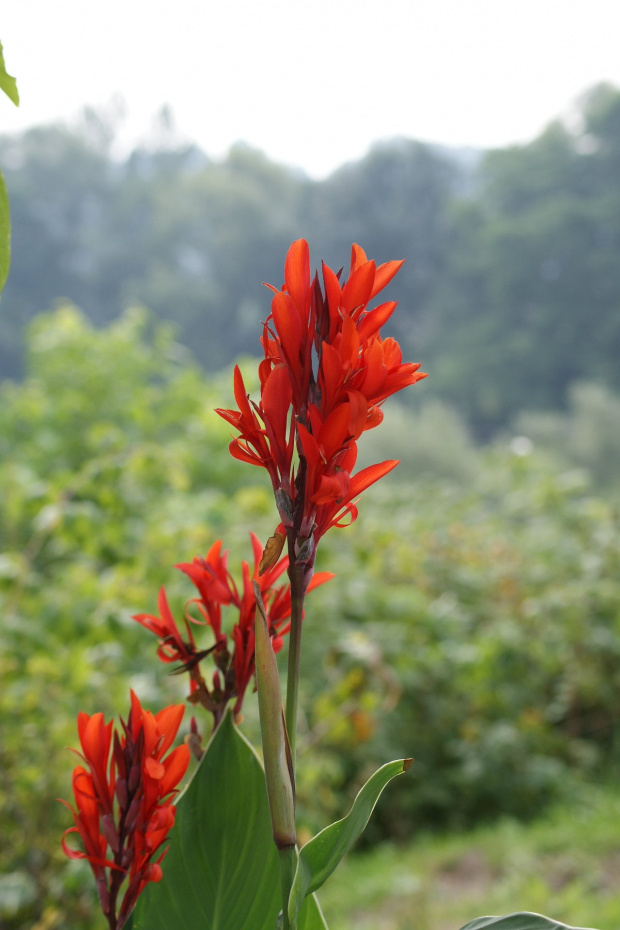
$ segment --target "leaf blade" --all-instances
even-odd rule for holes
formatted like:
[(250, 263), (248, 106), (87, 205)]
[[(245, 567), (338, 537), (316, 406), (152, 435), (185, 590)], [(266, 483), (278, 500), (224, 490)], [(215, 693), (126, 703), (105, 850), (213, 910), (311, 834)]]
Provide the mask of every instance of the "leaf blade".
[(305, 898), (320, 887), (332, 873), (348, 850), (352, 847), (363, 831), (382, 792), (391, 779), (408, 770), (413, 760), (407, 759), (388, 763), (375, 772), (358, 793), (348, 814), (341, 820), (328, 826), (308, 842), (300, 851), (297, 871), (294, 880), (289, 901), (289, 919), (293, 925)]
[[(126, 926), (130, 930), (204, 930), (274, 930), (281, 904), (278, 856), (273, 842), (263, 769), (254, 750), (227, 714), (209, 744), (192, 780), (178, 801), (176, 822), (171, 835), (169, 851), (163, 863), (163, 878), (158, 884), (150, 883), (143, 891)], [(327, 930), (317, 902), (308, 897), (307, 906), (300, 916), (301, 930)]]
[(542, 915), (532, 912), (517, 912), (502, 916), (490, 916), (477, 918), (465, 925), (461, 930), (594, 930), (594, 928), (575, 928)]

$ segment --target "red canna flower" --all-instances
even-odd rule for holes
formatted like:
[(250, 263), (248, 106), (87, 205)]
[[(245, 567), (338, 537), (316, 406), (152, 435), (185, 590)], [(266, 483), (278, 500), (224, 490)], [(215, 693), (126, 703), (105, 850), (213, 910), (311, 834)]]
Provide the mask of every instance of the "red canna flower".
[[(240, 717), (243, 701), (248, 687), (255, 675), (255, 624), (256, 600), (252, 581), (258, 581), (267, 616), (274, 651), (279, 652), (290, 627), (291, 601), (289, 584), (276, 584), (288, 566), (288, 558), (278, 559), (279, 551), (272, 565), (261, 571), (263, 547), (258, 538), (252, 533), (253, 568), (245, 560), (240, 567), (242, 584), (239, 588), (228, 568), (228, 551), (222, 551), (222, 541), (215, 542), (205, 557), (196, 557), (190, 562), (177, 565), (191, 580), (199, 595), (187, 602), (185, 622), (188, 639), (182, 639), (169, 607), (164, 590), (160, 592), (158, 605), (161, 616), (138, 614), (133, 618), (159, 637), (158, 657), (165, 662), (180, 662), (179, 672), (185, 670), (189, 673), (191, 685), (189, 701), (202, 704), (213, 715), (215, 728), (222, 718), (228, 703), (234, 699), (233, 709), (236, 719)], [(188, 621), (211, 627), (214, 642), (208, 649), (198, 650)], [(216, 669), (210, 684), (206, 681), (200, 670), (200, 662), (210, 654)], [(229, 608), (236, 620), (228, 634), (222, 626), (222, 607)], [(320, 572), (314, 577), (311, 589), (334, 577), (330, 572)], [(188, 612), (194, 607), (200, 618)]]
[(196, 656), (196, 648), (192, 632), (186, 619), (185, 624), (188, 640), (183, 640), (170, 609), (164, 588), (159, 591), (158, 604), (160, 616), (145, 614), (138, 614), (132, 618), (156, 634), (159, 638), (158, 657), (164, 662), (180, 662), (184, 664), (190, 664)]
[(292, 244), (286, 257), (283, 289), (274, 291), (270, 315), (264, 326), (262, 340), (264, 358), (259, 367), (260, 403), (249, 401), (240, 370), (235, 368), (234, 389), (238, 410), (217, 410), (240, 434), (229, 445), (233, 457), (265, 468), (270, 475), (280, 516), (297, 563), (306, 563), (305, 586), (312, 576), (317, 543), (329, 528), (352, 522), (357, 518), (356, 496), (395, 467), (398, 461), (381, 462), (353, 475), (357, 454), (357, 442), (364, 431), (378, 426), (383, 418), (381, 404), (391, 395), (425, 377), (418, 364), (404, 363), (397, 340), (382, 337), (380, 331), (397, 307), (395, 302), (384, 302), (373, 308), (368, 305), (399, 271), (403, 261), (391, 261), (377, 267), (358, 245), (353, 245), (348, 280), (343, 284), (340, 274), (322, 265), (323, 288), (317, 275), (311, 280), (308, 244), (302, 238)]
[[(159, 881), (165, 850), (154, 860), (174, 823), (176, 808), (172, 802), (189, 762), (189, 750), (185, 744), (167, 753), (176, 736), (184, 711), (183, 705), (170, 706), (154, 715), (142, 707), (136, 695), (131, 691), (131, 708), (127, 723), (121, 722), (121, 730), (114, 730), (112, 721), (106, 724), (102, 713), (78, 715), (78, 731), (82, 751), (77, 753), (85, 763), (75, 768), (72, 779), (75, 808), (63, 801), (73, 814), (74, 826), (67, 829), (62, 838), (63, 851), (71, 859), (87, 859), (94, 874), (102, 910), (112, 930), (121, 930), (145, 885), (150, 881)], [(79, 835), (83, 849), (71, 849), (65, 839), (71, 832)], [(119, 909), (118, 900), (123, 884), (127, 882)]]

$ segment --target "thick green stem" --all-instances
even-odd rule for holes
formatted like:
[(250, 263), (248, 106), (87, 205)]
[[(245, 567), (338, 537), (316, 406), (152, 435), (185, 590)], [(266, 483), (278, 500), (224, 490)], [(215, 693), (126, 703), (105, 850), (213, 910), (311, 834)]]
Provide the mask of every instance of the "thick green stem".
[(291, 590), (291, 626), (289, 640), (288, 670), (287, 685), (285, 718), (289, 741), (294, 774), (296, 767), (296, 749), (297, 717), (299, 686), (303, 606), (304, 602), (304, 566), (295, 562), (294, 544), (289, 537), (289, 575)]
[(282, 919), (277, 925), (282, 930), (295, 930), (288, 920), (288, 904), (296, 866), (295, 795), (293, 766), (285, 725), (278, 668), (271, 641), (259, 584), (255, 580), (254, 589), (257, 605), (255, 630), (256, 636), (256, 676), (267, 795), (269, 803), (274, 840), (278, 849), (282, 892)]

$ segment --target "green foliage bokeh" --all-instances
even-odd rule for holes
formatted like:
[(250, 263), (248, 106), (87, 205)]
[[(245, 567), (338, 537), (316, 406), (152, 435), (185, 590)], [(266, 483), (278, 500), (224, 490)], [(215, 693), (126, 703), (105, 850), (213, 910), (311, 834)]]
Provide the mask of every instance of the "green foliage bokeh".
[[(391, 442), (400, 441), (403, 463), (392, 479), (366, 491), (355, 526), (330, 532), (321, 544), (319, 568), (337, 572), (337, 578), (310, 596), (305, 624), (299, 798), (303, 829), (312, 832), (345, 813), (352, 795), (373, 769), (392, 757), (415, 756), (413, 771), (382, 800), (367, 839), (411, 837), (419, 827), (466, 823), (503, 812), (528, 817), (560, 791), (570, 770), (596, 776), (617, 753), (616, 709), (620, 700), (620, 538), (614, 485), (602, 496), (592, 483), (593, 463), (571, 461), (570, 446), (556, 441), (555, 459), (515, 442), (476, 452), (455, 414), (437, 405), (415, 415), (395, 406), (382, 435), (369, 433), (364, 455), (384, 457)], [(8, 929), (93, 928), (95, 919), (88, 867), (65, 861), (58, 842), (70, 815), (55, 799), (69, 796), (77, 711), (126, 714), (128, 685), (153, 709), (185, 696), (185, 683), (157, 662), (153, 637), (129, 619), (134, 612), (155, 611), (158, 588), (165, 583), (178, 615), (191, 592), (174, 564), (202, 553), (220, 536), (231, 551), (231, 568), (249, 557), (248, 530), (269, 536), (276, 519), (266, 475), (229, 458), (229, 428), (212, 411), (231, 402), (231, 378), (206, 379), (183, 348), (143, 310), (134, 309), (105, 329), (94, 329), (74, 307), (67, 305), (34, 321), (29, 336), (29, 374), (21, 385), (7, 382), (0, 388), (0, 607), (2, 618), (0, 649), (0, 835), (11, 840), (0, 845), (0, 924)], [(246, 728), (254, 735), (253, 697), (248, 695)]]

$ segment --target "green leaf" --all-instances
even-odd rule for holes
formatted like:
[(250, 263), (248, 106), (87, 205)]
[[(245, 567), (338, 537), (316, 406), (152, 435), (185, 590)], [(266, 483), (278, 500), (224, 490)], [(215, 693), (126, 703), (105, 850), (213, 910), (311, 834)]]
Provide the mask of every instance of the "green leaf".
[[(273, 839), (263, 769), (254, 750), (227, 714), (209, 744), (191, 782), (179, 800), (168, 852), (162, 866), (162, 882), (147, 884), (126, 927), (131, 930), (275, 930), (281, 903), (281, 893), (278, 857)], [(308, 906), (300, 915), (299, 930), (327, 930), (316, 899), (308, 899)]]
[(0, 87), (15, 105), (19, 107), (19, 95), (17, 87), (16, 79), (7, 73), (4, 61), (2, 42), (0, 42)]
[(519, 912), (503, 916), (491, 916), (477, 918), (460, 929), (463, 930), (500, 930), (586, 930), (586, 928), (574, 928), (539, 914), (528, 912)]
[(9, 202), (5, 184), (1, 172), (0, 175), (0, 292), (6, 281), (8, 275), (10, 263), (11, 246), (11, 232)]
[(293, 926), (296, 916), (299, 912), (305, 897), (319, 888), (333, 872), (343, 857), (361, 835), (384, 788), (392, 778), (408, 770), (414, 760), (409, 759), (394, 761), (383, 766), (367, 781), (358, 794), (348, 815), (341, 820), (327, 827), (309, 841), (300, 851), (298, 865), (289, 901), (289, 920)]

